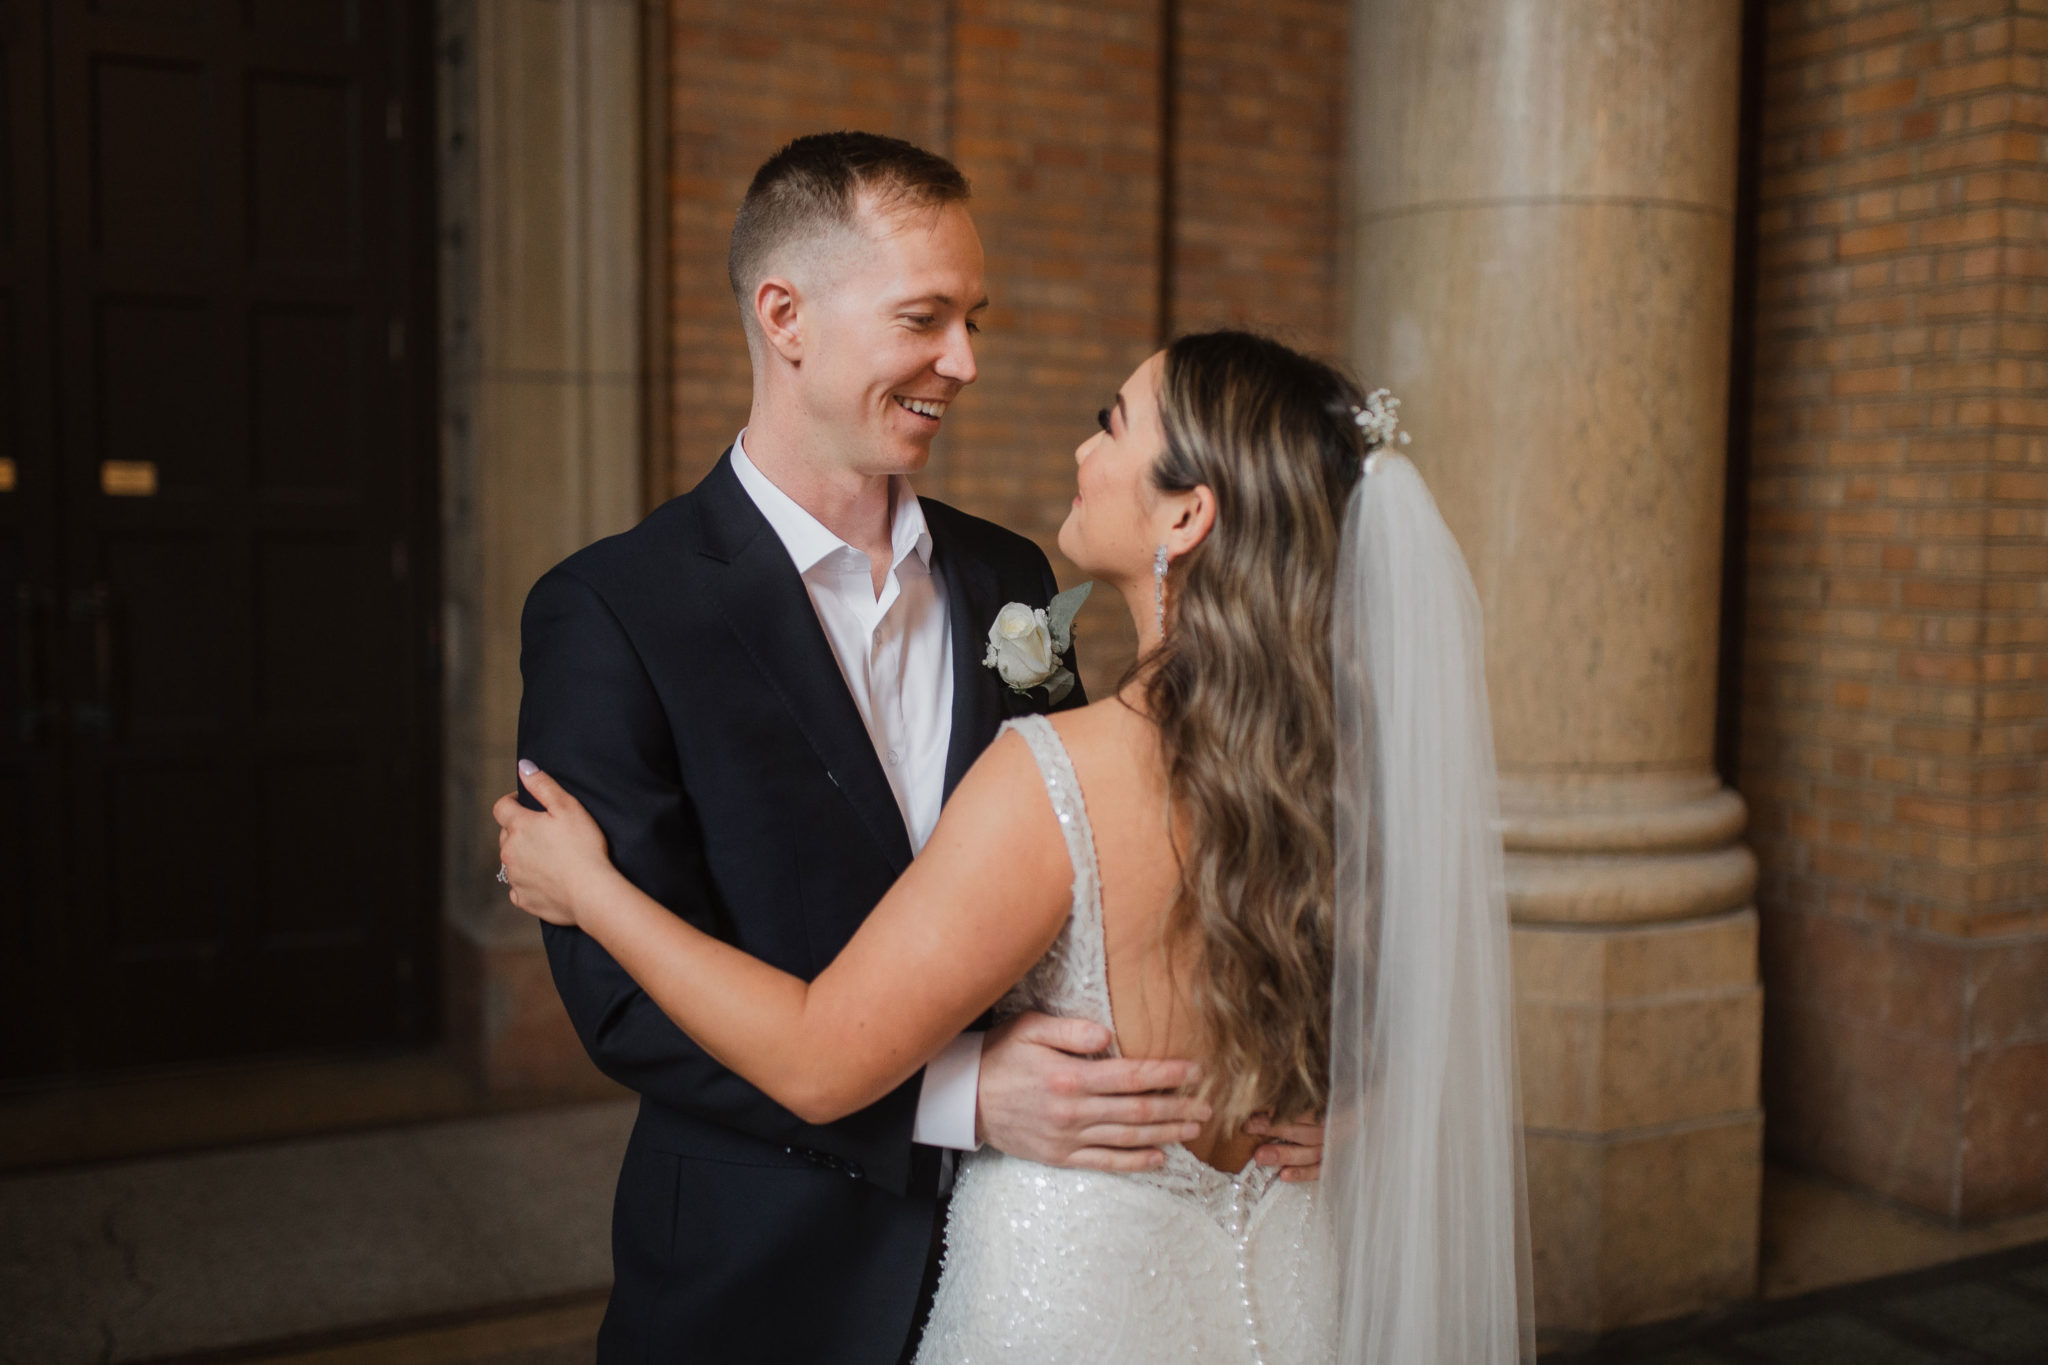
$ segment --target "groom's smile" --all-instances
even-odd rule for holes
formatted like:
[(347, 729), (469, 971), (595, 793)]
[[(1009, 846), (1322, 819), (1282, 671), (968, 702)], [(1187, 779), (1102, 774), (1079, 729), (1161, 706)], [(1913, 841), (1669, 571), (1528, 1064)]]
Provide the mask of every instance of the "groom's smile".
[(902, 395), (893, 395), (894, 402), (905, 410), (923, 419), (928, 419), (930, 425), (936, 427), (949, 404), (949, 399), (929, 399), (915, 398)]

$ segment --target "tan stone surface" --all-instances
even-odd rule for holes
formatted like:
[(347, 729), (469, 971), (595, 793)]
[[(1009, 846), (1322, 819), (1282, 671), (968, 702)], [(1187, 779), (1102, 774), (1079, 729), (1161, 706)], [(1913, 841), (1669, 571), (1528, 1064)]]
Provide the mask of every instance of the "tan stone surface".
[(1596, 1010), (1525, 1003), (1516, 1011), (1522, 1045), (1524, 1113), (1530, 1123), (1589, 1135), (1756, 1106), (1762, 993), (1753, 987), (1716, 996)]
[(1741, 3), (1732, 0), (1360, 0), (1353, 47), (1359, 157), (1358, 206), (1367, 215), (1453, 201), (1569, 195), (1688, 203), (1733, 210)]
[(1961, 939), (1784, 908), (1764, 919), (1768, 985), (1775, 999), (1769, 1060), (1773, 1105), (1773, 1145), (1785, 1158), (1952, 1221), (1970, 1223), (2048, 1207), (2048, 948), (2033, 937), (2010, 940)]
[(1608, 933), (1517, 925), (1514, 939), (1519, 1054), (1525, 1122), (1533, 1127), (1596, 1135), (1753, 1109), (1757, 1105), (1762, 996), (1755, 984), (1755, 915), (1745, 911), (1712, 919)]
[[(2031, 936), (2020, 939), (1976, 944), (1969, 956), (1969, 1038), (1973, 1047), (1984, 1048), (2023, 1043), (2048, 1041), (2048, 936)], [(2043, 1147), (2048, 1147), (2048, 1135), (2044, 1135)]]
[(1886, 1276), (2048, 1240), (2048, 1212), (2000, 1219), (1966, 1229), (1816, 1176), (1774, 1167), (1766, 1169), (1763, 1203), (1761, 1291), (1768, 1298), (1787, 1297), (1837, 1285)]
[(536, 928), (529, 923), (521, 934), (515, 926), (493, 935), (452, 927), (444, 938), (448, 992), (446, 1003), (450, 1044), (458, 1058), (487, 1091), (502, 1093), (538, 1093), (593, 1097), (618, 1092), (618, 1087), (599, 1072), (582, 1047), (557, 994)]
[(1361, 375), (1400, 394), (1414, 457), (1467, 558), (1486, 618), (1487, 679), (1501, 770), (1509, 900), (1517, 925), (1518, 1023), (1538, 1254), (1538, 1323), (1550, 1329), (1598, 1331), (1746, 1297), (1754, 1288), (1761, 1121), (1756, 1109), (1761, 1003), (1755, 972), (1755, 858), (1736, 842), (1746, 812), (1713, 776), (1741, 9), (1736, 0), (1360, 0), (1354, 12), (1352, 342)]
[(1958, 1219), (1967, 1223), (2048, 1209), (2048, 1040), (2004, 1045), (1971, 1054), (1965, 1081)]
[(579, 306), (579, 216), (574, 210), (579, 165), (575, 6), (555, 0), (481, 0), (476, 7), (475, 60), (478, 66), (477, 151), (481, 215), (477, 225), (481, 284), (476, 325), (486, 366), (557, 373), (577, 368), (582, 358), (576, 319)]
[(1530, 1215), (1535, 1314), (1539, 1330), (1592, 1333), (1602, 1326), (1603, 1286), (1598, 1257), (1604, 1221), (1603, 1179), (1606, 1151), (1600, 1142), (1532, 1131), (1525, 1135), (1525, 1157)]
[(1739, 836), (1747, 818), (1745, 802), (1710, 772), (1689, 771), (1677, 773), (1616, 774), (1524, 773), (1505, 775), (1501, 784), (1503, 832), (1507, 847), (1525, 852), (1570, 853), (1668, 852), (1723, 848)]
[(1738, 845), (1716, 850), (1659, 856), (1533, 855), (1508, 852), (1505, 868), (1509, 903), (1517, 922), (1631, 923), (1714, 915), (1751, 901), (1757, 880), (1757, 861), (1747, 849)]
[(1765, 1053), (1773, 1151), (1788, 1161), (1951, 1219), (1958, 1213), (1963, 1078), (1957, 1046), (1917, 1039), (1898, 1030), (1799, 1006), (1794, 998), (1773, 997)]
[(483, 0), (443, 14), (444, 25), (466, 16), (471, 27), (443, 32), (444, 76), (444, 470), (447, 688), (446, 911), (449, 923), (450, 1029), (492, 1084), (518, 1087), (580, 1084), (593, 1075), (555, 998), (532, 923), (507, 903), (493, 878), (496, 842), (488, 805), (512, 785), (519, 695), (519, 616), (528, 588), (548, 567), (594, 539), (624, 529), (640, 515), (644, 495), (639, 10), (634, 0)]
[(1907, 1037), (1956, 1048), (1961, 1045), (1969, 1006), (1965, 996), (1970, 954), (1966, 944), (1929, 935), (1901, 934), (1882, 924), (1849, 922), (1790, 910), (1776, 910), (1765, 918), (1764, 935), (1767, 986), (1789, 1005), (1881, 1028)]
[(1720, 573), (1732, 232), (1725, 216), (1628, 205), (1516, 205), (1450, 208), (1363, 225), (1354, 241), (1358, 299), (1353, 350), (1367, 383), (1394, 388), (1415, 441), (1410, 451), (1465, 553), (1485, 611), (1488, 678), (1502, 770), (1705, 770), (1711, 758)]
[(1745, 910), (1705, 919), (1605, 931), (1517, 924), (1513, 932), (1514, 966), (1518, 998), (1549, 1003), (1596, 1005), (1649, 1001), (1676, 996), (1748, 987), (1756, 982), (1757, 922), (1754, 912)]
[(1537, 1321), (1552, 1332), (1589, 1333), (1669, 1318), (1754, 1294), (1761, 1180), (1761, 1114), (1751, 1111), (1702, 1122), (1588, 1139), (1531, 1129), (1526, 1139)]
[(1604, 1224), (1600, 1258), (1605, 1322), (1616, 1325), (1656, 1321), (1713, 1305), (1743, 1300), (1755, 1294), (1761, 1182), (1762, 1114), (1754, 1113), (1683, 1130), (1615, 1142), (1608, 1151), (1603, 1192)]

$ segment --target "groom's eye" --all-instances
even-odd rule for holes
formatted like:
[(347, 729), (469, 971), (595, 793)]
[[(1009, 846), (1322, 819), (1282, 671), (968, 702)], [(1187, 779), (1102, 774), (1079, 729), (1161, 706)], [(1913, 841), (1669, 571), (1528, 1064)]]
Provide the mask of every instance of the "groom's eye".
[(1104, 433), (1111, 433), (1110, 409), (1105, 407), (1098, 410), (1097, 417), (1098, 424)]

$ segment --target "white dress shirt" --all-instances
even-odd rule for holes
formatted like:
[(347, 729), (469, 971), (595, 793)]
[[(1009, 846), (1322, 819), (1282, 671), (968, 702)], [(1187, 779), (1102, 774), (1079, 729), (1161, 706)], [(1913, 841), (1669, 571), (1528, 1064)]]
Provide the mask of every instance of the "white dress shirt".
[[(932, 542), (919, 502), (904, 478), (893, 480), (890, 567), (877, 593), (870, 556), (833, 533), (765, 476), (744, 452), (744, 430), (732, 445), (731, 463), (742, 487), (782, 542), (801, 578), (893, 792), (914, 854), (924, 846), (939, 819), (951, 733), (953, 670), (947, 597), (931, 566)], [(963, 1150), (975, 1149), (975, 1114), (981, 1034), (962, 1034), (925, 1069), (913, 1134), (915, 1142)]]

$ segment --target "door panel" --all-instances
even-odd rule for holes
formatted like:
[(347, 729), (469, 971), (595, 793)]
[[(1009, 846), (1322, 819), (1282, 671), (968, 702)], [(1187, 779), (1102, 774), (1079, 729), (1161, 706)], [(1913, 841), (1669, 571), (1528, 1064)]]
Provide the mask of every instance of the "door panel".
[[(48, 116), (13, 141), (53, 170), (38, 241), (0, 261), (0, 306), (13, 327), (0, 358), (21, 356), (25, 338), (54, 359), (55, 406), (31, 444), (51, 534), (37, 542), (0, 492), (0, 589), (20, 584), (47, 598), (45, 736), (0, 747), (0, 814), (33, 807), (61, 855), (33, 891), (10, 886), (9, 914), (46, 926), (48, 974), (64, 983), (53, 1043), (0, 1055), (0, 1074), (45, 1074), (418, 1039), (429, 1017), (420, 962), (432, 951), (433, 694), (421, 665), (433, 585), (413, 568), (433, 563), (431, 384), (393, 338), (426, 328), (425, 148), (402, 137), (406, 107), (423, 108), (422, 6), (403, 0), (51, 0), (31, 51), (10, 52), (6, 75), (46, 90)], [(20, 321), (16, 261), (41, 288), (37, 315)], [(23, 663), (0, 694), (14, 720), (31, 670)]]
[(256, 308), (251, 334), (252, 436), (255, 485), (262, 496), (356, 501), (361, 496), (366, 452), (362, 438), (363, 362), (369, 350), (362, 317), (345, 307), (265, 305)]
[(64, 932), (62, 889), (68, 849), (59, 796), (68, 729), (59, 722), (55, 662), (59, 644), (58, 501), (51, 366), (52, 296), (47, 98), (47, 29), (39, 5), (14, 5), (0, 31), (0, 302), (0, 870), (0, 940), (9, 946), (0, 956), (0, 1076), (55, 1068), (69, 1049), (69, 1013), (63, 1004)]

